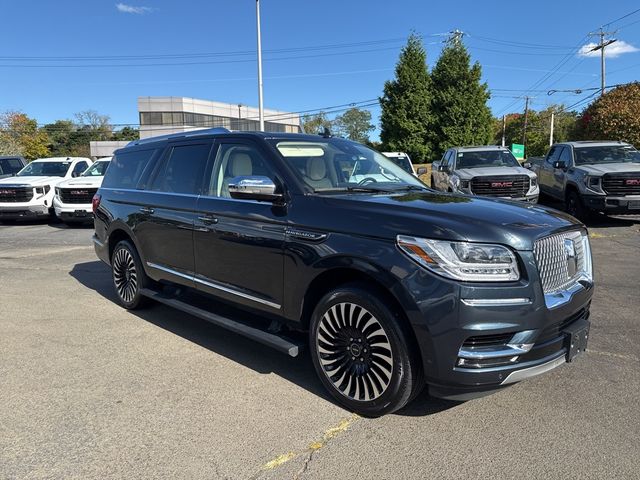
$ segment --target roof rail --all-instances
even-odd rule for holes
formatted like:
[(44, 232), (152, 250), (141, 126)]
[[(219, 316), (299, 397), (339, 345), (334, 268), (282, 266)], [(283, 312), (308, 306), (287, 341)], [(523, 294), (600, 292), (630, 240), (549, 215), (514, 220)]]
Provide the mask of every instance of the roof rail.
[(150, 137), (143, 139), (134, 140), (128, 143), (126, 147), (138, 145), (141, 145), (158, 141), (182, 138), (186, 138), (205, 135), (215, 134), (232, 133), (229, 129), (222, 127), (214, 127), (216, 128), (194, 130)]

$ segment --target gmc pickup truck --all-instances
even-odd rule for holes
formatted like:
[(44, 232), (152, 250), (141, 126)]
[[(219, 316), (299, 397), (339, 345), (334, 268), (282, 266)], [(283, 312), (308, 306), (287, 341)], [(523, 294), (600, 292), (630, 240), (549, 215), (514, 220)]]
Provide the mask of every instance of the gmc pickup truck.
[(555, 144), (550, 149), (546, 157), (542, 159), (536, 159), (531, 162), (531, 170), (538, 175), (541, 193), (564, 202), (566, 211), (575, 217), (584, 219), (594, 212), (602, 212), (606, 214), (640, 214), (640, 153), (632, 145), (621, 142), (581, 141)]
[(536, 175), (521, 166), (513, 155), (507, 148), (496, 146), (477, 146), (473, 147), (457, 147), (447, 150), (440, 162), (434, 162), (432, 166), (431, 186), (436, 190), (525, 201), (537, 204), (539, 193)]
[(23, 168), (27, 165), (26, 161), (23, 157), (17, 156), (0, 156), (0, 179), (14, 176)]

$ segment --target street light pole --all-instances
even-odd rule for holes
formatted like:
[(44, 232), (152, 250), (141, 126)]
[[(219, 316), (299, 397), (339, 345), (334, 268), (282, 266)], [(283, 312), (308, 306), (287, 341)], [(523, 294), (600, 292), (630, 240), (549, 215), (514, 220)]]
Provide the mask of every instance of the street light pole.
[(600, 50), (601, 62), (601, 97), (605, 92), (606, 77), (605, 79), (605, 47), (617, 41), (616, 39), (612, 39), (605, 41), (605, 36), (615, 34), (615, 32), (605, 32), (601, 26), (599, 33), (590, 33), (591, 36), (599, 36), (600, 40), (598, 44), (590, 50), (592, 51), (596, 51)]
[(257, 32), (257, 50), (258, 72), (258, 90), (259, 112), (259, 130), (264, 132), (264, 118), (263, 95), (262, 59), (261, 36), (260, 7), (260, 0), (256, 0), (256, 10)]

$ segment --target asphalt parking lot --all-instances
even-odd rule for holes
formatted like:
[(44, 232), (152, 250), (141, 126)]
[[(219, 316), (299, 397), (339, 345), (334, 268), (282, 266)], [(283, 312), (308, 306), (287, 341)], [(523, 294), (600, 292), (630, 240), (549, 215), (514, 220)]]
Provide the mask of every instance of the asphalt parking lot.
[(116, 305), (108, 268), (97, 260), (90, 243), (92, 228), (69, 228), (60, 224), (30, 224), (0, 225), (0, 478), (227, 478), (231, 479), (358, 478), (640, 478), (640, 217), (620, 217), (591, 224), (597, 287), (592, 307), (592, 327), (588, 352), (570, 364), (486, 398), (464, 403), (434, 401), (424, 394), (403, 411), (374, 420), (357, 417), (334, 404), (324, 392), (308, 357), (293, 359), (159, 304), (139, 313), (128, 312)]

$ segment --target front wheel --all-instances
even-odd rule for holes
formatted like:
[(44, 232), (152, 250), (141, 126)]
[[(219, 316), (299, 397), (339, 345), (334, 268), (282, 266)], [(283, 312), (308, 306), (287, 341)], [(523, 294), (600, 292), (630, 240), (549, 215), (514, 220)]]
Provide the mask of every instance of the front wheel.
[(565, 203), (565, 209), (569, 214), (582, 221), (584, 221), (588, 219), (590, 215), (590, 210), (586, 207), (584, 205), (577, 192), (572, 189), (568, 194)]
[(120, 303), (124, 308), (132, 310), (142, 307), (147, 303), (148, 299), (141, 294), (141, 290), (146, 287), (149, 282), (148, 278), (145, 273), (139, 256), (135, 248), (129, 241), (123, 240), (118, 243), (115, 247), (111, 258), (113, 284)]
[(354, 284), (341, 287), (330, 292), (318, 303), (313, 314), (310, 331), (310, 350), (315, 368), (323, 384), (337, 401), (347, 408), (362, 415), (374, 417), (395, 411), (403, 407), (418, 393), (422, 383), (420, 362), (410, 342), (409, 336), (401, 326), (401, 320), (379, 298), (376, 294), (365, 286)]

